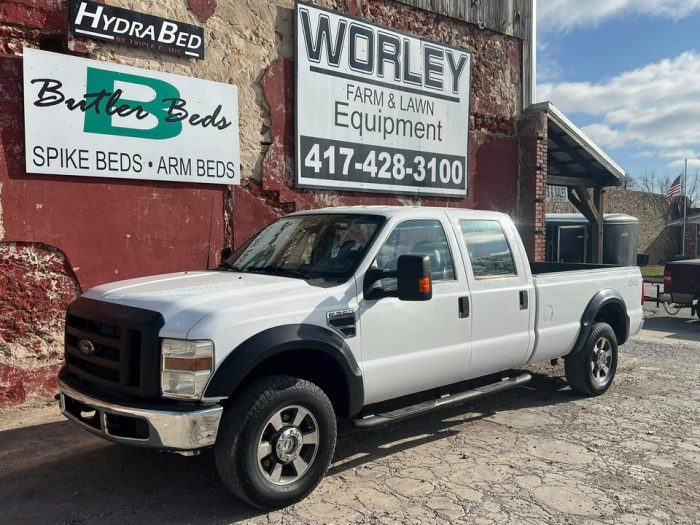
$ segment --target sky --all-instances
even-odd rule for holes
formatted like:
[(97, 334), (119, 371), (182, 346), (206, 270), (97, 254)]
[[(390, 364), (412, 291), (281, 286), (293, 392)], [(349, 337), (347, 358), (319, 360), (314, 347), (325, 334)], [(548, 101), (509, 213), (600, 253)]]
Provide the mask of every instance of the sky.
[(700, 0), (538, 0), (537, 69), (537, 101), (551, 101), (635, 179), (640, 180), (644, 173), (654, 171), (657, 177), (676, 177), (682, 170), (684, 159), (688, 158), (690, 174), (700, 168), (700, 29)]

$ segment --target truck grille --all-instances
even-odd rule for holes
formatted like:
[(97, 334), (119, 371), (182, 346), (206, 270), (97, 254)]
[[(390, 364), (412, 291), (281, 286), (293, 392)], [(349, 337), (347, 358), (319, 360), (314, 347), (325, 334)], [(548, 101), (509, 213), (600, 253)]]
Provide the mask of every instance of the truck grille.
[(163, 324), (163, 317), (157, 312), (84, 298), (79, 298), (69, 307), (66, 319), (65, 356), (67, 371), (84, 381), (112, 391), (142, 397), (155, 397), (159, 395), (160, 351), (158, 333)]

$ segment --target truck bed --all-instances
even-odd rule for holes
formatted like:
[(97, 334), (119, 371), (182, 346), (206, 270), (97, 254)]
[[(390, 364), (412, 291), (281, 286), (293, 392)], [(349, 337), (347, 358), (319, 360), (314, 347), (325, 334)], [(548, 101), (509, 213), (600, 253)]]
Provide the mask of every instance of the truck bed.
[(642, 317), (641, 296), (642, 279), (639, 268), (608, 265), (556, 263), (531, 263), (537, 301), (537, 308), (535, 324), (536, 344), (530, 362), (542, 361), (562, 356), (563, 352), (572, 349), (580, 331), (580, 319), (590, 300), (601, 290), (610, 289), (618, 291), (622, 296), (628, 311), (631, 327), (638, 327)]

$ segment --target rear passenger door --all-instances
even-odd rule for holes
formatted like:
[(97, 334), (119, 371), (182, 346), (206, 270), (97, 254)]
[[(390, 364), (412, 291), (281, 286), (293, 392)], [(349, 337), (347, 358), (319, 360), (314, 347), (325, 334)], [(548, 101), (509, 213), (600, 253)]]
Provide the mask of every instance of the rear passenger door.
[(472, 336), (472, 354), (469, 377), (477, 377), (524, 364), (533, 340), (530, 318), (534, 307), (534, 288), (528, 281), (528, 275), (523, 265), (523, 257), (518, 251), (517, 234), (509, 223), (503, 224), (498, 220), (479, 220), (460, 218), (456, 220), (456, 231), (460, 233), (460, 241), (471, 294)]

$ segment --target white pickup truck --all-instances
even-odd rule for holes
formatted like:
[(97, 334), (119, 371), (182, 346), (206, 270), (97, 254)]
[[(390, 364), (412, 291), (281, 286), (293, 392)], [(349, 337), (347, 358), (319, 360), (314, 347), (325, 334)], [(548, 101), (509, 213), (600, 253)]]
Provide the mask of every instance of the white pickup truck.
[(334, 454), (337, 417), (350, 419), (357, 428), (373, 427), (524, 384), (531, 378), (527, 373), (504, 372), (533, 363), (565, 357), (565, 374), (573, 391), (590, 397), (607, 391), (615, 375), (619, 346), (642, 327), (642, 281), (639, 268), (529, 263), (515, 225), (508, 216), (497, 212), (417, 207), (346, 207), (296, 213), (277, 220), (224, 260), (217, 270), (184, 272), (106, 284), (88, 291), (67, 309), (65, 364), (59, 376), (61, 410), (68, 418), (108, 440), (189, 454), (213, 445), (220, 478), (235, 495), (262, 509), (278, 508), (302, 499), (319, 484)]

